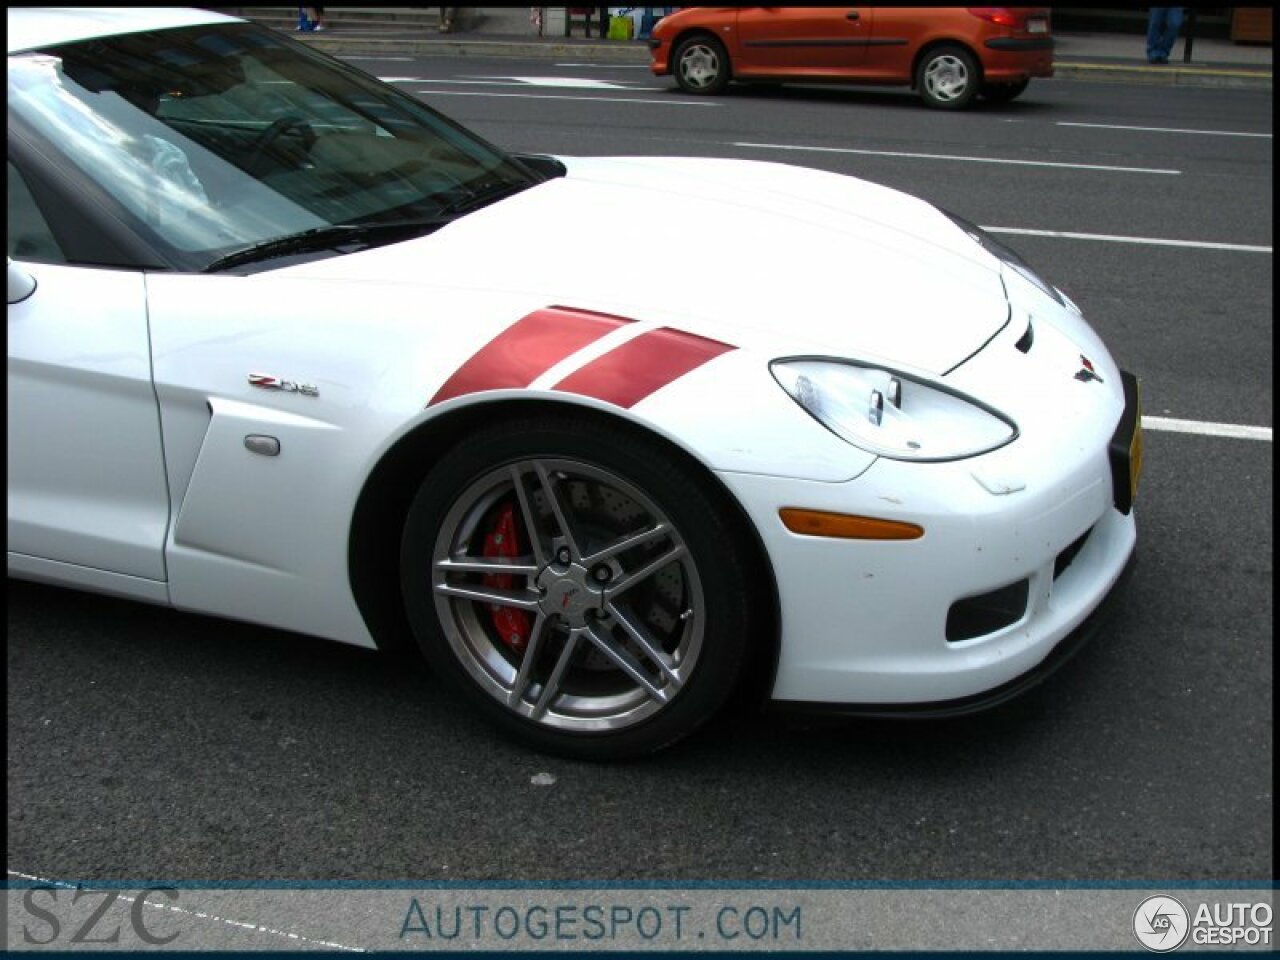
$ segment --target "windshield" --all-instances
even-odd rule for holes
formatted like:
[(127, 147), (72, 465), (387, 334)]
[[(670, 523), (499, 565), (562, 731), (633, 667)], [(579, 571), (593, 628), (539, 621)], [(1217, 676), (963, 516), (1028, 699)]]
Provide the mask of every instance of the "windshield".
[(73, 168), (117, 208), (113, 211), (178, 266), (199, 270), (230, 254), (276, 239), (336, 225), (436, 223), (536, 182), (519, 163), (416, 100), (289, 39), (250, 24), (223, 24), (125, 35), (58, 46), (9, 57), (8, 105), (11, 121), (59, 165)]

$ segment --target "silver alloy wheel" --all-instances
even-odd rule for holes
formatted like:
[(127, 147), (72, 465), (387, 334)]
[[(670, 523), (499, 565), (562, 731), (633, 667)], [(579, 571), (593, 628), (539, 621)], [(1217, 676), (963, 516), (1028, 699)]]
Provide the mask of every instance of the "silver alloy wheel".
[[(464, 490), (447, 514), (433, 549), (433, 592), (436, 611), (454, 655), (483, 691), (516, 714), (551, 728), (579, 732), (615, 732), (645, 721), (671, 702), (691, 676), (702, 650), (706, 609), (697, 570), (680, 532), (643, 492), (613, 473), (584, 462), (558, 459), (530, 459), (504, 465), (483, 475)], [(514, 521), (518, 542), (494, 556), (495, 518), (505, 511)], [(523, 615), (524, 632), (516, 636), (501, 637), (499, 610)]]
[(689, 87), (696, 89), (706, 89), (715, 85), (724, 69), (717, 51), (707, 43), (695, 42), (682, 49), (678, 67), (680, 75)]
[(942, 54), (931, 60), (924, 71), (923, 80), (929, 95), (939, 102), (950, 102), (964, 96), (971, 82), (968, 67), (959, 57), (949, 54)]

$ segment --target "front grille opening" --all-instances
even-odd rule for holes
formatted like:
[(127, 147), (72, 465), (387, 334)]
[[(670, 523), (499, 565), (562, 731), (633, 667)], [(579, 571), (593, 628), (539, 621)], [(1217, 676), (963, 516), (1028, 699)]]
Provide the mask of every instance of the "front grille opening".
[(953, 643), (968, 640), (998, 631), (1019, 621), (1025, 615), (1029, 594), (1029, 579), (1024, 579), (991, 592), (960, 600), (953, 604), (948, 613), (946, 625), (946, 640)]
[(1069, 567), (1084, 545), (1092, 532), (1092, 527), (1083, 534), (1057, 555), (1054, 566), (1053, 577), (1055, 581)]

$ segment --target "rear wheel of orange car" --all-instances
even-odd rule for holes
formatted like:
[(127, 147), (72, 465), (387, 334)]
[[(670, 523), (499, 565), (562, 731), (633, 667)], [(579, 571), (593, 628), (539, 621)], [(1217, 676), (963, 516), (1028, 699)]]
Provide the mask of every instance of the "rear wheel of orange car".
[(916, 77), (917, 91), (928, 106), (944, 109), (960, 109), (970, 104), (979, 91), (981, 80), (980, 71), (973, 55), (963, 47), (949, 44), (933, 48), (924, 55), (917, 66)]
[(1024, 92), (1029, 84), (1028, 78), (1017, 82), (1000, 84), (983, 84), (980, 93), (983, 98), (993, 103), (1006, 103), (1012, 101)]
[(731, 77), (729, 58), (724, 46), (716, 39), (708, 35), (696, 35), (683, 39), (676, 47), (673, 58), (673, 73), (680, 88), (685, 92), (705, 95), (721, 93), (727, 86)]

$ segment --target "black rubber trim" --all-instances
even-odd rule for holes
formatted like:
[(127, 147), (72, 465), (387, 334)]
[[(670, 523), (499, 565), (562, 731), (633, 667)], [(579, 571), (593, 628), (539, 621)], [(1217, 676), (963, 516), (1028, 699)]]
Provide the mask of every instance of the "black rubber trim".
[(1055, 45), (1053, 37), (1033, 38), (1026, 39), (997, 37), (986, 40), (984, 45), (992, 50), (1022, 52), (1049, 50), (1053, 50)]
[(779, 48), (802, 47), (806, 48), (821, 47), (862, 47), (885, 46), (900, 46), (908, 44), (905, 39), (873, 39), (854, 38), (850, 39), (814, 39), (747, 41), (743, 42), (743, 47), (764, 48)]
[(1141, 410), (1138, 379), (1131, 373), (1121, 370), (1121, 379), (1124, 389), (1125, 405), (1123, 414), (1108, 446), (1108, 454), (1112, 472), (1114, 501), (1117, 509), (1123, 514), (1128, 514), (1132, 508), (1133, 502), (1130, 474), (1131, 470), (1131, 443), (1138, 429)]
[(1099, 605), (1078, 627), (1059, 642), (1045, 659), (1024, 674), (986, 692), (953, 700), (914, 704), (836, 704), (799, 701), (771, 701), (768, 709), (788, 712), (878, 718), (901, 718), (932, 719), (962, 716), (983, 711), (1007, 702), (1025, 693), (1045, 680), (1091, 640), (1107, 622), (1124, 592), (1136, 566), (1137, 554), (1135, 549), (1115, 583)]

